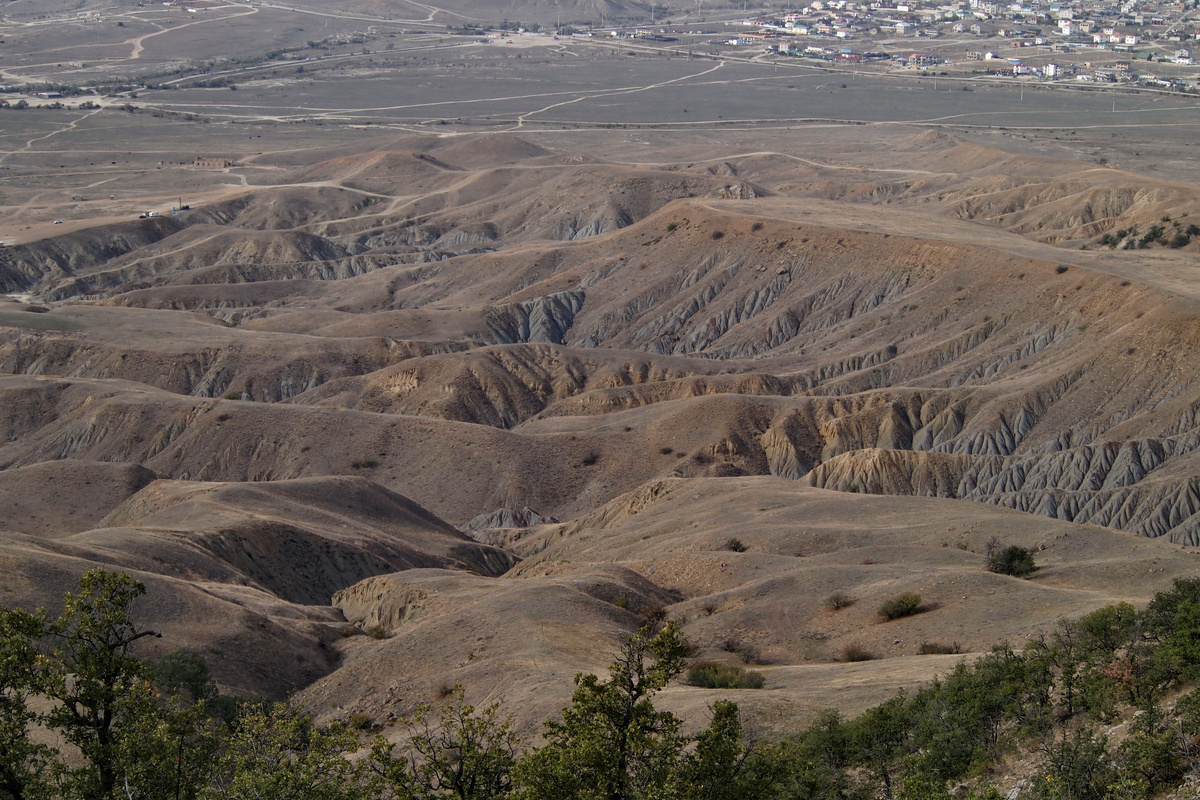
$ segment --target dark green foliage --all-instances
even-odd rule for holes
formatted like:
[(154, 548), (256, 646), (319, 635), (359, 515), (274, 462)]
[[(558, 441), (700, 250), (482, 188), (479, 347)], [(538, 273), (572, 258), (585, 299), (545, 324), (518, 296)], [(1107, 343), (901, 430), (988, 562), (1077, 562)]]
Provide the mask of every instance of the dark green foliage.
[(741, 540), (737, 538), (731, 537), (725, 541), (722, 547), (726, 550), (740, 553), (745, 552), (747, 548)]
[(70, 771), (69, 782), (81, 794), (102, 797), (111, 796), (126, 775), (119, 755), (126, 748), (125, 733), (128, 723), (153, 708), (148, 665), (130, 655), (130, 647), (141, 638), (157, 635), (138, 626), (129, 615), (133, 602), (146, 592), (144, 585), (128, 576), (94, 568), (81, 578), (79, 593), (66, 595), (62, 616), (47, 627), (54, 653), (39, 678), (39, 690), (56, 703), (46, 717), (47, 724), (80, 750), (86, 764)]
[(712, 706), (712, 720), (708, 729), (698, 735), (694, 751), (684, 757), (680, 770), (680, 784), (690, 789), (692, 796), (709, 800), (737, 800), (748, 796), (745, 778), (741, 768), (747, 755), (747, 749), (736, 703), (721, 699)]
[(1121, 745), (1116, 755), (1116, 761), (1124, 776), (1130, 780), (1131, 784), (1143, 786), (1147, 797), (1175, 783), (1182, 775), (1185, 767), (1184, 744), (1177, 730), (1167, 723), (1160, 709), (1152, 705), (1130, 724), (1130, 735)]
[(288, 705), (280, 703), (269, 709), (250, 708), (237, 720), (231, 733), (223, 738), (213, 766), (212, 777), (205, 797), (222, 800), (287, 800), (291, 798), (310, 800), (360, 800), (364, 795), (359, 786), (366, 778), (367, 764), (363, 761), (351, 761), (347, 756), (358, 749), (359, 741), (353, 732), (337, 727), (325, 729), (314, 726), (308, 718)]
[(1200, 678), (1200, 578), (1176, 579), (1171, 590), (1157, 594), (1150, 604), (1145, 614), (1146, 633), (1160, 644), (1155, 657), (1163, 678), (1168, 679), (1181, 675), (1193, 678)]
[(1042, 769), (1033, 781), (1033, 794), (1040, 800), (1106, 800), (1106, 791), (1119, 777), (1113, 763), (1107, 756), (1107, 738), (1078, 731), (1072, 737), (1065, 734), (1052, 740), (1041, 749), (1046, 761)]
[(961, 649), (957, 642), (950, 645), (940, 642), (925, 641), (921, 643), (918, 648), (918, 655), (932, 655), (955, 654), (961, 653)]
[(21, 611), (0, 608), (0, 798), (15, 800), (48, 796), (47, 771), (56, 758), (49, 748), (30, 739), (29, 732), (37, 716), (27, 707), (27, 698), (36, 690), (37, 680), (35, 641), (45, 633), (45, 622), (41, 617)]
[(892, 796), (893, 784), (902, 758), (912, 751), (912, 736), (915, 720), (913, 714), (914, 708), (903, 691), (891, 699), (870, 709), (849, 725), (849, 739), (853, 763), (861, 768), (885, 795)]
[(986, 565), (988, 570), (995, 573), (1017, 577), (1026, 577), (1038, 569), (1034, 560), (1033, 551), (1016, 545), (998, 550), (991, 554), (987, 559)]
[(1180, 727), (1185, 736), (1193, 738), (1200, 736), (1200, 687), (1193, 690), (1178, 701), (1175, 710), (1180, 722)]
[(512, 790), (512, 778), (519, 742), (508, 721), (499, 719), (497, 703), (479, 711), (465, 703), (462, 686), (454, 686), (441, 707), (422, 706), (403, 722), (409, 734), (404, 746), (397, 746), (378, 736), (372, 748), (371, 769), (398, 798), (458, 798), (462, 800), (489, 800), (506, 796)]
[(571, 705), (563, 711), (561, 720), (546, 723), (546, 745), (523, 758), (516, 771), (529, 800), (558, 800), (562, 798), (602, 798), (620, 800), (647, 796), (651, 789), (669, 784), (686, 741), (680, 733), (680, 722), (672, 713), (656, 711), (649, 699), (682, 671), (688, 648), (676, 626), (671, 623), (652, 636), (644, 629), (626, 640), (619, 658), (610, 666), (611, 678), (603, 683), (594, 675), (578, 675)]
[(888, 620), (892, 620), (913, 615), (919, 612), (922, 598), (919, 594), (909, 592), (897, 595), (885, 601), (878, 610), (878, 614)]
[(176, 650), (161, 659), (153, 668), (154, 684), (171, 694), (180, 694), (193, 704), (203, 700), (209, 700), (217, 695), (216, 685), (211, 677), (207, 663), (201, 655), (191, 650)]
[(758, 689), (764, 685), (764, 679), (761, 673), (746, 670), (740, 667), (732, 665), (726, 665), (711, 661), (701, 661), (692, 666), (688, 671), (685, 682), (690, 685), (709, 688)]
[[(57, 620), (0, 607), (0, 800), (249, 800), (502, 800), (742, 800), (950, 800), (1000, 800), (994, 786), (978, 780), (1014, 750), (1038, 755), (1037, 770), (1022, 800), (1146, 800), (1171, 794), (1200, 764), (1200, 688), (1183, 695), (1174, 708), (1157, 703), (1164, 691), (1188, 682), (1200, 667), (1200, 579), (1178, 580), (1142, 613), (1126, 603), (1102, 608), (1029, 643), (1020, 654), (1003, 645), (915, 692), (902, 692), (850, 722), (826, 711), (809, 728), (780, 742), (748, 744), (734, 703), (715, 702), (710, 726), (695, 737), (684, 735), (679, 717), (653, 708), (652, 697), (686, 669), (687, 644), (674, 624), (644, 628), (626, 640), (606, 680), (580, 674), (570, 706), (546, 728), (546, 742), (518, 759), (516, 739), (494, 705), (480, 711), (465, 703), (462, 687), (446, 688), (440, 707), (423, 706), (401, 723), (408, 728), (399, 745), (377, 739), (368, 758), (361, 757), (361, 732), (372, 725), (366, 714), (352, 715), (350, 726), (319, 727), (293, 707), (217, 697), (202, 657), (177, 650), (150, 667), (130, 651), (146, 635), (130, 612), (144, 588), (128, 576), (97, 570), (87, 573)], [(724, 689), (761, 685), (761, 677), (740, 667), (701, 662), (689, 671), (689, 682)], [(74, 746), (69, 759), (30, 738), (34, 726), (46, 727)], [(1125, 737), (1114, 745), (1100, 733), (1118, 715), (1129, 720)], [(28, 700), (35, 694), (55, 699), (39, 714)], [(948, 649), (927, 642), (924, 651)], [(915, 594), (905, 606), (920, 607)]]

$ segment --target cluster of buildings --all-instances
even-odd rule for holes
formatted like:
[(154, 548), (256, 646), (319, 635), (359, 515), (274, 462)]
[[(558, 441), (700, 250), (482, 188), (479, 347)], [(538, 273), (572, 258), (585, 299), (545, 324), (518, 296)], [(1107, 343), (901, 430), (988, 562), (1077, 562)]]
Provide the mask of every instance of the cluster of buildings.
[[(846, 39), (949, 36), (1031, 40), (1041, 44), (1064, 42), (1091, 45), (1132, 47), (1149, 43), (1179, 43), (1200, 38), (1200, 15), (1193, 0), (1176, 0), (1141, 3), (1134, 0), (1075, 3), (1038, 0), (1004, 3), (981, 0), (956, 0), (948, 3), (929, 0), (858, 2), (851, 0), (814, 0), (811, 4), (793, 11), (746, 20), (744, 26), (755, 28), (759, 35), (769, 37), (807, 36)], [(733, 37), (751, 44), (756, 39), (753, 35)]]
[[(851, 0), (815, 0), (805, 7), (742, 21), (742, 29), (719, 42), (731, 46), (761, 46), (780, 54), (845, 63), (884, 61), (899, 67), (926, 70), (956, 62), (981, 62), (968, 70), (1008, 76), (1104, 82), (1138, 82), (1167, 87), (1195, 87), (1197, 76), (1160, 78), (1145, 69), (1150, 62), (1194, 66), (1193, 49), (1200, 38), (1200, 0), (1105, 0), (1073, 3), (1032, 0), (1004, 3), (981, 0), (907, 0), (879, 0), (870, 3)], [(1027, 57), (1020, 51), (1031, 48)]]

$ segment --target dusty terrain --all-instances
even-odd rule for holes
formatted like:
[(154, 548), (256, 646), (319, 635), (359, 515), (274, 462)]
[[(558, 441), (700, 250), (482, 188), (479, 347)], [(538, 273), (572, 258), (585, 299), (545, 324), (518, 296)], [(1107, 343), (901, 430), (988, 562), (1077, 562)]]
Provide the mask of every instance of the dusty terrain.
[[(1120, 599), (1136, 603), (1200, 567), (1200, 325), (1195, 278), (1200, 248), (1194, 102), (1147, 95), (1127, 98), (1124, 110), (1091, 93), (937, 92), (923, 83), (791, 73), (745, 62), (623, 55), (550, 39), (509, 51), (423, 33), (409, 64), (359, 64), (361, 44), (328, 54), (358, 67), (240, 78), (238, 90), (181, 85), (107, 98), (100, 108), (0, 111), (0, 203), (0, 595), (6, 603), (53, 606), (82, 570), (96, 563), (133, 572), (150, 587), (141, 612), (164, 634), (158, 652), (185, 646), (204, 651), (226, 690), (298, 698), (326, 719), (364, 712), (381, 724), (461, 682), (472, 702), (497, 698), (528, 732), (567, 700), (575, 672), (603, 670), (620, 638), (663, 609), (706, 657), (736, 661), (739, 646), (768, 678), (765, 690), (734, 692), (756, 728), (784, 731), (831, 704), (851, 713), (1006, 640), (1018, 646), (1059, 620)], [(990, 574), (982, 565), (990, 541), (1035, 548), (1041, 569), (1027, 581)], [(126, 21), (110, 46), (146, 55), (172, 39)], [(677, 686), (665, 700), (697, 724), (718, 692)], [(919, 591), (924, 613), (885, 624), (875, 611), (886, 597)], [(297, 15), (281, 6), (212, 6), (209, 21), (243, 13)], [(5, 34), (36, 52), (38, 28), (28, 20)], [(916, 656), (924, 642), (956, 644), (964, 655)], [(195, 167), (196, 155), (228, 157), (232, 167)], [(849, 644), (879, 658), (843, 664)], [(830, 612), (824, 600), (841, 591), (854, 603)]]

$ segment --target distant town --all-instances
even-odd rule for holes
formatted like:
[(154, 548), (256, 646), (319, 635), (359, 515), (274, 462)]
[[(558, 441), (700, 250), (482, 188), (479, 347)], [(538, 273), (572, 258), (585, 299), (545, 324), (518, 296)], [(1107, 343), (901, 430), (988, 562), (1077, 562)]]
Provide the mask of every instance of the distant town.
[(668, 43), (685, 42), (700, 33), (709, 47), (806, 59), (838, 65), (872, 64), (962, 77), (975, 75), (1100, 83), (1136, 84), (1179, 91), (1200, 91), (1200, 69), (1196, 69), (1193, 52), (1200, 39), (1200, 1), (1158, 3), (1108, 2), (1081, 4), (1033, 2), (1007, 4), (970, 0), (951, 3), (860, 3), (847, 0), (817, 0), (805, 7), (747, 18), (719, 26), (720, 30), (671, 32), (669, 28), (610, 31), (610, 36)]

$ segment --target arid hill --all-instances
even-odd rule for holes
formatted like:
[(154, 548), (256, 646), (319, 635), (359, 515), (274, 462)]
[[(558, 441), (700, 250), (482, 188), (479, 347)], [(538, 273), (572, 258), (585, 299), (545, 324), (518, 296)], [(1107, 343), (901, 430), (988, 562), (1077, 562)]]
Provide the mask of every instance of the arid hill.
[[(1199, 316), (1185, 280), (1200, 243), (1186, 232), (1200, 205), (1195, 187), (1062, 160), (1035, 161), (975, 142), (926, 131), (884, 156), (756, 151), (683, 154), (678, 162), (623, 164), (503, 135), (418, 137), (280, 154), (242, 192), (172, 215), (93, 227), (0, 250), (0, 398), (0, 589), (22, 605), (51, 604), (89, 564), (130, 570), (151, 586), (143, 611), (164, 634), (158, 652), (184, 646), (208, 652), (225, 688), (280, 697), (292, 690), (326, 719), (363, 712), (382, 723), (462, 682), (470, 700), (501, 699), (529, 731), (567, 699), (575, 671), (602, 669), (619, 638), (649, 618), (677, 619), (702, 656), (761, 662), (768, 688), (738, 699), (755, 725), (783, 730), (825, 703), (853, 711), (944, 670), (959, 656), (917, 657), (921, 643), (957, 644), (967, 654), (1031, 636), (1114, 599), (1141, 602), (1179, 575), (1195, 574), (1200, 532)], [(1026, 581), (984, 571), (984, 552), (999, 542), (1033, 548), (1041, 569)], [(925, 612), (892, 624), (878, 621), (878, 604), (902, 590), (921, 593)], [(665, 701), (698, 720), (715, 692), (678, 686)], [(860, 665), (839, 663), (850, 644), (880, 657)], [(835, 592), (853, 599), (846, 609), (825, 608)]]

